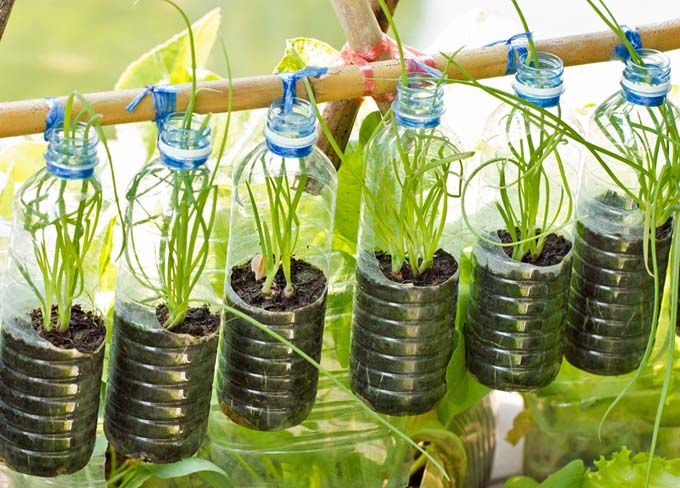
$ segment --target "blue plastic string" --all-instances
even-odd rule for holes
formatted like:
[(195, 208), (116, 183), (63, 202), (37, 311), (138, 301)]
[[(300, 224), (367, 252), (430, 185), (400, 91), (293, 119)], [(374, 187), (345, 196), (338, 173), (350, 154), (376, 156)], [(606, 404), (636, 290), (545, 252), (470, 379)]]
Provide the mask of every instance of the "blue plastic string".
[(444, 78), (442, 79), (447, 79), (447, 76), (444, 76), (442, 71), (436, 68), (430, 66), (414, 58), (408, 58), (404, 60), (406, 61), (407, 67), (409, 71), (420, 71), (429, 75), (438, 80)]
[(54, 129), (63, 125), (65, 110), (64, 106), (59, 103), (54, 97), (50, 97), (46, 99), (49, 109), (46, 119), (45, 125), (44, 140), (48, 142)]
[[(623, 25), (619, 27), (621, 27), (624, 32), (626, 38), (633, 48), (637, 51), (643, 47), (642, 42), (641, 36), (637, 31), (632, 28), (628, 26)], [(630, 53), (623, 42), (615, 47), (614, 52), (612, 56), (613, 59), (619, 59), (625, 62), (630, 58)]]
[(180, 90), (178, 86), (174, 85), (147, 85), (145, 89), (138, 95), (126, 106), (126, 110), (130, 112), (134, 111), (141, 101), (150, 93), (154, 104), (155, 120), (157, 126), (160, 130), (162, 124), (166, 117), (176, 111), (176, 95)]
[(294, 72), (284, 72), (276, 74), (282, 79), (284, 104), (283, 113), (288, 114), (292, 112), (294, 99), (296, 96), (296, 84), (300, 79), (308, 77), (316, 77), (321, 76), (327, 72), (328, 68), (324, 67), (316, 67), (310, 66)]
[(486, 45), (483, 47), (489, 47), (497, 45), (504, 44), (508, 46), (507, 62), (505, 75), (514, 74), (516, 71), (518, 59), (527, 52), (527, 48), (526, 44), (528, 40), (533, 38), (532, 32), (524, 32), (515, 35), (505, 40), (496, 41)]

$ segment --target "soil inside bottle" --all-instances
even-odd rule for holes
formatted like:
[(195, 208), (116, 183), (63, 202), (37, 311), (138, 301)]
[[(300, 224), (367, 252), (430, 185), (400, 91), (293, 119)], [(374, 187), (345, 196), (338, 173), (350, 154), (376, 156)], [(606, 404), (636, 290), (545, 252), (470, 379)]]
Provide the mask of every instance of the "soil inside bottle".
[(265, 279), (257, 279), (251, 268), (251, 260), (242, 265), (233, 267), (231, 277), (231, 287), (243, 301), (250, 305), (269, 311), (290, 311), (306, 306), (315, 302), (322, 296), (326, 289), (326, 279), (324, 273), (314, 266), (304, 261), (293, 258), (291, 262), (291, 278), (295, 292), (292, 296), (286, 297), (284, 291), (286, 284), (285, 277), (281, 268), (277, 271), (272, 288), (272, 295), (263, 296), (262, 289)]
[(385, 277), (393, 282), (405, 284), (412, 284), (416, 286), (434, 286), (443, 283), (456, 273), (459, 265), (453, 256), (441, 249), (439, 249), (434, 253), (432, 266), (419, 275), (414, 275), (413, 270), (408, 261), (404, 261), (399, 272), (393, 274), (392, 267), (392, 256), (381, 251), (376, 252), (375, 255), (381, 270)]
[[(212, 313), (206, 304), (201, 307), (193, 307), (189, 309), (183, 322), (176, 327), (170, 330), (170, 332), (181, 334), (188, 334), (195, 337), (206, 337), (214, 334), (219, 329), (220, 323), (220, 318), (219, 314)], [(156, 318), (162, 326), (169, 317), (169, 310), (166, 304), (161, 304), (156, 307)]]
[[(562, 236), (552, 233), (545, 238), (543, 250), (536, 259), (532, 259), (531, 253), (527, 252), (521, 259), (521, 262), (538, 266), (552, 266), (560, 263), (572, 248), (572, 242)], [(511, 235), (507, 230), (503, 229), (497, 231), (497, 235), (503, 244), (509, 244), (513, 242)], [(502, 248), (508, 257), (512, 257), (513, 249), (514, 245)], [(516, 240), (521, 240), (521, 233), (519, 229), (516, 229)], [(540, 229), (536, 229), (536, 235), (541, 233)]]
[(85, 310), (79, 305), (74, 305), (71, 310), (71, 320), (67, 330), (61, 331), (56, 328), (58, 317), (58, 307), (53, 305), (51, 311), (51, 321), (54, 327), (50, 330), (44, 329), (42, 309), (34, 309), (31, 313), (31, 322), (34, 329), (39, 336), (47, 340), (55, 346), (64, 349), (76, 349), (81, 352), (88, 354), (96, 351), (106, 338), (106, 329), (104, 320), (99, 313), (89, 310)]

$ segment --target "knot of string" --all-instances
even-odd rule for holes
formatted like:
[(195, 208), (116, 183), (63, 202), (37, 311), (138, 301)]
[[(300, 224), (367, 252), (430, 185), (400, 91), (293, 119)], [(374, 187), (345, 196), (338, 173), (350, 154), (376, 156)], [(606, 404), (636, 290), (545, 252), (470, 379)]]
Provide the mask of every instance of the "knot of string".
[(44, 140), (48, 142), (54, 130), (63, 124), (65, 109), (63, 105), (58, 102), (54, 97), (45, 98), (49, 108), (45, 123)]
[[(627, 40), (634, 49), (638, 52), (643, 46), (640, 34), (634, 29), (623, 24), (621, 27)], [(618, 59), (625, 62), (630, 59), (630, 54), (625, 44), (621, 43), (614, 48), (612, 59)]]
[(317, 77), (321, 76), (327, 72), (328, 68), (324, 67), (319, 67), (309, 66), (294, 72), (282, 72), (277, 74), (281, 80), (283, 85), (283, 96), (284, 104), (283, 113), (286, 114), (291, 113), (296, 95), (296, 85), (299, 80), (309, 77)]
[[(341, 57), (346, 65), (354, 65), (359, 68), (363, 78), (363, 87), (365, 96), (372, 96), (377, 102), (388, 101), (394, 100), (394, 93), (390, 93), (382, 95), (373, 96), (375, 89), (374, 71), (372, 63), (378, 60), (386, 54), (388, 54), (393, 58), (397, 58), (399, 54), (398, 48), (396, 42), (384, 33), (381, 40), (374, 45), (362, 49), (352, 50), (346, 43), (341, 52)], [(436, 64), (433, 57), (410, 46), (402, 45), (405, 57), (408, 55), (407, 63), (411, 59), (417, 60), (421, 65), (425, 65), (434, 68)]]
[(155, 121), (158, 128), (160, 130), (165, 118), (176, 111), (176, 95), (180, 90), (178, 86), (174, 85), (149, 85), (125, 107), (128, 112), (134, 111), (142, 100), (150, 93), (153, 101), (155, 116)]
[(530, 39), (533, 39), (533, 32), (523, 32), (514, 35), (507, 39), (493, 42), (485, 45), (484, 47), (489, 47), (503, 44), (508, 46), (506, 70), (505, 75), (515, 74), (520, 57), (527, 52), (527, 44)]

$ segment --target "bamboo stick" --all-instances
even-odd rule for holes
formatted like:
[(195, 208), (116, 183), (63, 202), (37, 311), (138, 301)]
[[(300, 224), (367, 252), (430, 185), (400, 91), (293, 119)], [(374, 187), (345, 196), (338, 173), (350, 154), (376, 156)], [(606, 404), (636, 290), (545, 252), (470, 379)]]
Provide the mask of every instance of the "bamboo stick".
[[(382, 40), (383, 32), (389, 27), (383, 14), (384, 24), (379, 24), (378, 15), (383, 13), (379, 4), (376, 0), (371, 4), (366, 0), (331, 0), (337, 16), (348, 40), (349, 47), (354, 50), (364, 49), (374, 45)], [(346, 147), (359, 110), (360, 104), (353, 99), (337, 100), (327, 104), (323, 111), (323, 117), (338, 146), (343, 152)], [(336, 154), (324, 133), (320, 130), (318, 146), (329, 158), (335, 167), (339, 168), (341, 162), (340, 157)], [(394, 0), (388, 6), (392, 14), (399, 0)], [(379, 107), (384, 114), (389, 108), (389, 104), (384, 103)], [(389, 53), (385, 53), (380, 59), (389, 59)]]
[(8, 22), (11, 11), (15, 0), (0, 0), (0, 40), (2, 39), (6, 26)]
[[(537, 48), (560, 56), (566, 66), (586, 64), (609, 60), (619, 40), (613, 33), (607, 31), (581, 35), (535, 41)], [(0, 137), (38, 133), (43, 131), (48, 107), (44, 99), (0, 103)], [(152, 102), (149, 97), (142, 101), (134, 112), (130, 113), (123, 108), (143, 89), (139, 88), (119, 91), (94, 93), (85, 96), (89, 101), (106, 100), (97, 105), (97, 111), (103, 115), (102, 124), (109, 125), (152, 120), (154, 115)], [(363, 80), (359, 69), (353, 66), (331, 67), (327, 74), (317, 79), (310, 79), (317, 101), (322, 102), (363, 96)], [(233, 79), (233, 111), (268, 107), (272, 100), (281, 96), (281, 82), (274, 74), (254, 77)], [(481, 79), (503, 75), (506, 69), (507, 47), (502, 45), (462, 50), (456, 57), (457, 61), (476, 78)], [(644, 46), (665, 51), (680, 48), (680, 18), (642, 27), (637, 30), (642, 36)], [(201, 92), (197, 101), (196, 109), (198, 113), (223, 112), (227, 109), (227, 81), (221, 80), (204, 82), (199, 85), (211, 90)], [(375, 94), (387, 93), (393, 90), (400, 72), (399, 62), (395, 60), (377, 62), (373, 64), (376, 80)], [(177, 98), (177, 106), (180, 111), (186, 106), (190, 93), (190, 84), (183, 84)], [(463, 76), (452, 66), (448, 72), (450, 78), (459, 79)], [(434, 57), (440, 69), (445, 67), (445, 59), (438, 55)], [(304, 86), (301, 82), (298, 87), (299, 96), (304, 96)], [(78, 110), (76, 103), (73, 109)]]

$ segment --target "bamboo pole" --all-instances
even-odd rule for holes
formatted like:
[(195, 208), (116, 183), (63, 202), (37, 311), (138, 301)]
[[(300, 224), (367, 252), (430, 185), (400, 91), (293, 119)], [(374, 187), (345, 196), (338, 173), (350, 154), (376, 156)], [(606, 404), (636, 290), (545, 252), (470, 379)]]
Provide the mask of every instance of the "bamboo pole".
[[(330, 0), (347, 38), (349, 47), (353, 50), (365, 49), (380, 42), (388, 26), (386, 19), (378, 2), (374, 0), (371, 5), (367, 0)], [(346, 147), (359, 110), (360, 104), (354, 99), (332, 101), (323, 109), (323, 117), (329, 129), (340, 149), (344, 151)], [(339, 168), (341, 162), (324, 133), (320, 130), (318, 146), (329, 158), (335, 167)], [(399, 0), (393, 0), (388, 6), (392, 14)], [(389, 108), (389, 104), (382, 103), (380, 107), (384, 114)], [(390, 53), (386, 53), (379, 59), (388, 59)], [(383, 25), (378, 20), (378, 16), (382, 13)]]
[(8, 22), (11, 11), (15, 0), (0, 0), (0, 40), (2, 39), (6, 26)]
[[(537, 48), (560, 56), (566, 66), (586, 64), (609, 60), (619, 40), (613, 33), (607, 31), (581, 35), (535, 41)], [(48, 107), (44, 99), (0, 103), (0, 137), (13, 136), (43, 132)], [(105, 100), (96, 107), (103, 116), (102, 123), (108, 125), (154, 120), (153, 104), (149, 97), (142, 101), (134, 112), (128, 113), (124, 108), (143, 88), (118, 91), (94, 93), (85, 96), (91, 102)], [(363, 81), (359, 68), (352, 66), (331, 67), (326, 75), (310, 80), (318, 102), (322, 102), (363, 96)], [(233, 79), (233, 111), (268, 107), (272, 100), (281, 96), (281, 84), (279, 78), (273, 75)], [(457, 61), (476, 78), (481, 79), (503, 75), (506, 69), (507, 47), (502, 45), (462, 50), (456, 57)], [(639, 27), (644, 46), (664, 51), (680, 48), (680, 19)], [(227, 111), (227, 81), (221, 80), (199, 83), (210, 90), (200, 92), (195, 110), (200, 113), (218, 113)], [(399, 61), (395, 60), (377, 62), (373, 64), (376, 81), (375, 94), (383, 94), (394, 90), (400, 71)], [(177, 98), (177, 106), (180, 111), (186, 106), (191, 92), (191, 84), (183, 84)], [(448, 72), (450, 78), (459, 79), (463, 77), (454, 66)], [(435, 60), (442, 70), (446, 64), (442, 56), (436, 55)], [(304, 86), (301, 82), (298, 86), (298, 94), (304, 97)], [(74, 104), (74, 109), (78, 111), (78, 104)], [(66, 96), (59, 100), (65, 102)]]

